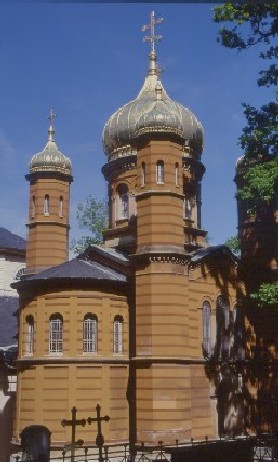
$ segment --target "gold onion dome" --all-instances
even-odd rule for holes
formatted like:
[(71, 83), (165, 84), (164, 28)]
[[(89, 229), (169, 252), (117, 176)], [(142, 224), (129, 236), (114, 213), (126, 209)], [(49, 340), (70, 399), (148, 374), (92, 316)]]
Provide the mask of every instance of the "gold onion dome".
[(135, 141), (141, 134), (154, 132), (175, 133), (185, 140), (196, 155), (202, 154), (204, 133), (202, 125), (191, 111), (169, 97), (158, 77), (155, 52), (151, 52), (149, 56), (150, 58), (150, 64), (149, 71), (142, 88), (136, 99), (126, 104), (120, 108), (113, 114), (105, 125), (103, 131), (103, 147), (105, 154), (109, 156), (109, 160), (127, 154), (136, 154)]
[(52, 125), (52, 121), (54, 117), (52, 111), (49, 118), (51, 122), (48, 131), (48, 140), (45, 147), (43, 151), (36, 154), (32, 157), (30, 164), (30, 173), (40, 172), (44, 171), (53, 172), (59, 172), (68, 175), (72, 175), (72, 165), (70, 159), (60, 152), (54, 139), (55, 135), (55, 130)]

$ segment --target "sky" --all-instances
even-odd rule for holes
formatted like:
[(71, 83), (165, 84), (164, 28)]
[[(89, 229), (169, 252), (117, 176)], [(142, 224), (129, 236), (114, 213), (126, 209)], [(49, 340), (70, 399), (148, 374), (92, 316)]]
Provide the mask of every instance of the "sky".
[(241, 53), (221, 47), (217, 42), (218, 25), (212, 22), (212, 4), (174, 3), (36, 3), (0, 3), (0, 211), (1, 225), (24, 237), (28, 203), (29, 186), (24, 177), (28, 170), (31, 157), (43, 149), (47, 141), (48, 117), (51, 106), (56, 110), (56, 139), (59, 149), (72, 160), (74, 181), (71, 190), (71, 239), (86, 233), (78, 228), (76, 217), (77, 204), (90, 194), (99, 198), (104, 198), (105, 184), (100, 170), (107, 160), (102, 149), (102, 130), (105, 123), (118, 108), (136, 97), (143, 84), (148, 66), (149, 44), (143, 43), (142, 25), (148, 23), (152, 9), (165, 19), (157, 31), (164, 38), (156, 46), (158, 61), (163, 70), (162, 81), (169, 96), (194, 112), (205, 130), (205, 146), (202, 160), (206, 168), (202, 189), (202, 227), (207, 230), (211, 245), (223, 243), (230, 235), (235, 235), (237, 226), (234, 175), (236, 159), (242, 154), (238, 139), (245, 124), (241, 103), (246, 102), (258, 107), (271, 98), (271, 90), (257, 88), (257, 74), (263, 64), (259, 58), (259, 49), (255, 47)]

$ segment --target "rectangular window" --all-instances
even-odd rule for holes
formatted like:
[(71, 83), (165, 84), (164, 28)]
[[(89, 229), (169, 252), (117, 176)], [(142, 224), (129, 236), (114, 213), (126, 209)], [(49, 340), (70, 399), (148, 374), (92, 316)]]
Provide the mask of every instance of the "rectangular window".
[(56, 318), (50, 320), (50, 325), (49, 346), (49, 353), (60, 354), (64, 353), (63, 352), (63, 323), (62, 319), (58, 318)]
[(157, 183), (164, 183), (164, 162), (162, 161), (158, 161), (156, 167), (156, 177)]
[(114, 322), (114, 353), (122, 353), (123, 351), (123, 340), (122, 338), (123, 334), (122, 325), (123, 325), (122, 321), (116, 320)]
[(83, 320), (83, 352), (86, 353), (96, 353), (97, 351), (97, 319), (87, 318)]

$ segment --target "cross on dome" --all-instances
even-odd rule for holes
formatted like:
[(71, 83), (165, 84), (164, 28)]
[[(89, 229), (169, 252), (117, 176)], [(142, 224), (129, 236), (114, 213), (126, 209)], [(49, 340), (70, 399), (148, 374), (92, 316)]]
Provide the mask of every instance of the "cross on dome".
[(146, 42), (150, 42), (151, 44), (151, 51), (149, 57), (150, 59), (149, 74), (154, 75), (152, 74), (157, 74), (156, 63), (155, 41), (159, 41), (162, 39), (162, 35), (155, 35), (155, 25), (158, 24), (162, 23), (164, 19), (161, 17), (157, 17), (159, 18), (155, 19), (155, 13), (156, 12), (152, 11), (150, 17), (150, 24), (146, 24), (142, 26), (142, 31), (150, 30), (150, 35), (146, 36), (143, 37), (143, 41)]
[(48, 141), (54, 141), (55, 129), (53, 126), (53, 122), (57, 117), (57, 115), (51, 107), (50, 112), (48, 119), (50, 121), (50, 125), (48, 131)]

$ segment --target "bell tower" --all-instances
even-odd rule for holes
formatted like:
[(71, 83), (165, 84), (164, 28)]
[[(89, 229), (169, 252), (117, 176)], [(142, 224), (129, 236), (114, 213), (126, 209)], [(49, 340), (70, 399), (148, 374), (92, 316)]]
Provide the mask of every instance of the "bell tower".
[(49, 267), (58, 265), (68, 260), (69, 242), (69, 216), (70, 194), (70, 185), (73, 180), (72, 175), (72, 167), (70, 159), (62, 154), (57, 147), (55, 140), (55, 131), (53, 123), (56, 116), (52, 110), (49, 117), (50, 125), (48, 131), (48, 141), (43, 151), (34, 155), (30, 163), (30, 171), (26, 176), (26, 180), (30, 182), (29, 219), (26, 225), (28, 231), (26, 255), (26, 274), (30, 274), (39, 272)]

